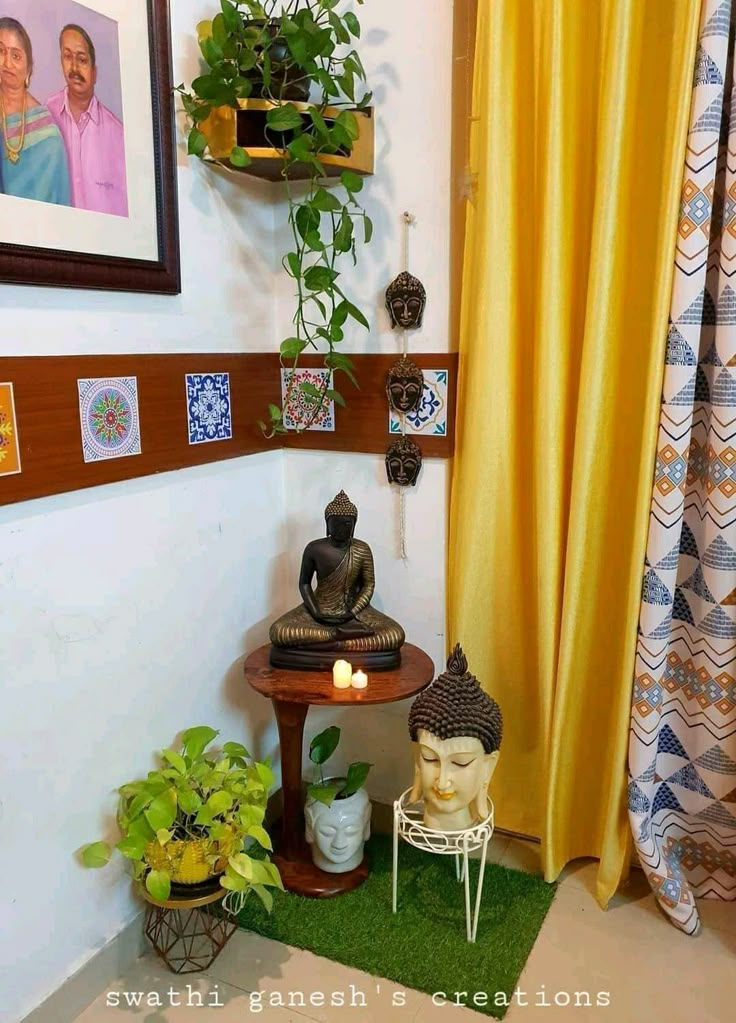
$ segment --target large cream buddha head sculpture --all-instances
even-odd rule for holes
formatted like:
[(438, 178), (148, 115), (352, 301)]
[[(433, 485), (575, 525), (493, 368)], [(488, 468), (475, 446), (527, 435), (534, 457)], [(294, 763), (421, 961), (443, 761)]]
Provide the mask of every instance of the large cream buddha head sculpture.
[(424, 822), (427, 827), (442, 831), (465, 830), (487, 817), (489, 810), (488, 788), (498, 760), (503, 726), (501, 711), (496, 702), (482, 690), (478, 681), (468, 670), (467, 661), (459, 643), (448, 660), (446, 670), (413, 703), (409, 716), (409, 732), (414, 745), (415, 769), (414, 783), (410, 798), (411, 802), (424, 801)]

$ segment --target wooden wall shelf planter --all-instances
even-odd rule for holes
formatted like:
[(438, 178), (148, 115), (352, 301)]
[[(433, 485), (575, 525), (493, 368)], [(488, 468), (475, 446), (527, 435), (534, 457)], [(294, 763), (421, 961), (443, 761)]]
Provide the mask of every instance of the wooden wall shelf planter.
[[(283, 181), (283, 163), (279, 150), (268, 145), (264, 133), (267, 112), (276, 105), (267, 99), (240, 100), (240, 109), (224, 106), (215, 108), (200, 127), (207, 140), (211, 156), (235, 171), (270, 181)], [(350, 170), (364, 176), (374, 174), (374, 124), (373, 109), (353, 111), (361, 131), (350, 152), (332, 155), (320, 155), (320, 161), (324, 166), (328, 177), (338, 177), (343, 170)], [(229, 154), (235, 144), (245, 149), (253, 162), (244, 168), (233, 166), (229, 160)], [(291, 168), (290, 178), (294, 180), (307, 179), (312, 173), (307, 165), (298, 163)], [(341, 108), (327, 107), (322, 114), (328, 124), (340, 114)], [(292, 102), (308, 121), (308, 103)], [(283, 132), (284, 145), (290, 141), (293, 133)]]

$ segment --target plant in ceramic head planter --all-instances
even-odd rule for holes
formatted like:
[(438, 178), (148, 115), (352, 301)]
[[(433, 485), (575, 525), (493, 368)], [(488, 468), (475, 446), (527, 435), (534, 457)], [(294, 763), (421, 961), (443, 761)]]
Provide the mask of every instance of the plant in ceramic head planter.
[(489, 813), (488, 788), (498, 760), (503, 726), (501, 711), (496, 702), (482, 690), (478, 681), (468, 670), (467, 659), (458, 643), (449, 658), (446, 670), (413, 703), (409, 717), (409, 732), (414, 745), (415, 769), (414, 783), (410, 798), (411, 802), (424, 801), (424, 822), (427, 827), (442, 831), (464, 830), (484, 819)]
[(372, 765), (364, 762), (351, 763), (345, 777), (324, 779), (322, 766), (339, 744), (340, 730), (337, 726), (331, 726), (314, 738), (310, 744), (309, 757), (319, 768), (320, 780), (308, 786), (308, 794), (305, 807), (306, 839), (311, 848), (313, 861), (321, 870), (331, 873), (343, 873), (355, 869), (362, 861), (365, 841), (370, 837), (371, 804), (363, 785)]

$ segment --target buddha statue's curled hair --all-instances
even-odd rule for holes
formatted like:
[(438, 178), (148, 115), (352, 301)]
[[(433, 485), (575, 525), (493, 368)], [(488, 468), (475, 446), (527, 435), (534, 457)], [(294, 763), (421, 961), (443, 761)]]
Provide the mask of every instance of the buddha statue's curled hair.
[(417, 741), (418, 730), (426, 730), (442, 740), (463, 736), (478, 738), (487, 754), (500, 749), (503, 727), (501, 710), (495, 700), (481, 688), (477, 678), (469, 672), (467, 660), (459, 643), (447, 660), (447, 669), (414, 701), (409, 714), (409, 730), (412, 741)]
[(357, 508), (350, 500), (347, 494), (342, 489), (329, 504), (325, 507), (325, 520), (332, 516), (342, 516), (351, 517), (357, 520), (358, 513)]

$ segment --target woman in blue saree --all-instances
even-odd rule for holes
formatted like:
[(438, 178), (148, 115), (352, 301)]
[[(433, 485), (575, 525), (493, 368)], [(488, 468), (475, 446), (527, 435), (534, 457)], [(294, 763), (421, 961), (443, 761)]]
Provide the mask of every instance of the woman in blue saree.
[(47, 108), (31, 95), (29, 89), (33, 66), (32, 44), (27, 32), (17, 19), (2, 17), (0, 21), (0, 179), (4, 194), (70, 206), (70, 185), (67, 157), (62, 137)]

